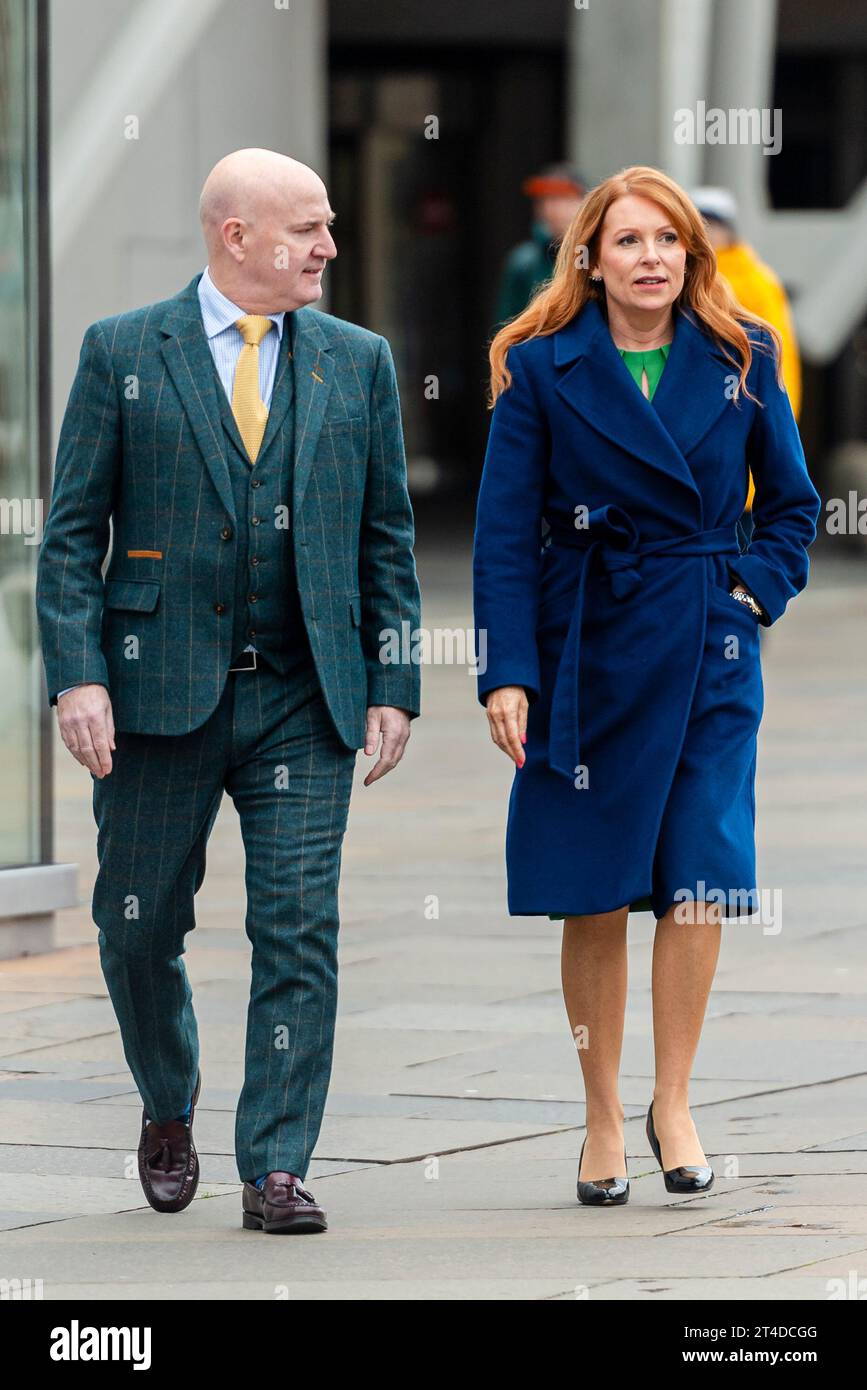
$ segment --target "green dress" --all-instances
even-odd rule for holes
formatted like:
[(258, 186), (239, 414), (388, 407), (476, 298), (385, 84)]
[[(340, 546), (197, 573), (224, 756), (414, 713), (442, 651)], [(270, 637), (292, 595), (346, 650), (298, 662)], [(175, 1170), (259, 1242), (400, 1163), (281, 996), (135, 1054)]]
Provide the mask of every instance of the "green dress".
[[(642, 371), (646, 371), (649, 395), (649, 399), (652, 399), (662, 374), (671, 344), (669, 343), (648, 351), (619, 350), (620, 355), (640, 390), (642, 378)], [(634, 911), (652, 910), (651, 898), (648, 896), (630, 904), (630, 909)], [(550, 920), (560, 920), (575, 914), (567, 913), (548, 914)]]

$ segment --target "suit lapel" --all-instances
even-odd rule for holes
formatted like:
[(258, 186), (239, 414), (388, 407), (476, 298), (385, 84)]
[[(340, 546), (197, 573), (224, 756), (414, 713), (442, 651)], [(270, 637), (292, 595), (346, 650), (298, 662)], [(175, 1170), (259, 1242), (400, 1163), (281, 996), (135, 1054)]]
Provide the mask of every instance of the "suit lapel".
[(330, 354), (331, 348), (314, 315), (300, 308), (293, 313), (295, 386), (294, 474), (293, 483), (293, 515), (299, 514), (314, 458), (315, 449), (321, 430), (325, 411), (334, 381), (334, 363)]
[(160, 326), (166, 336), (161, 348), (165, 364), (177, 390), (216, 490), (229, 515), (235, 519), (234, 503), (223, 434), (220, 425), (221, 408), (218, 393), (223, 393), (204, 330), (197, 291), (200, 272), (180, 294), (173, 299)]
[(600, 434), (691, 492), (700, 504), (700, 493), (685, 457), (729, 403), (724, 391), (726, 370), (732, 370), (709, 339), (681, 310), (675, 310), (675, 331), (671, 349), (652, 403), (636, 386), (611, 337), (605, 317), (597, 303), (591, 299), (577, 317), (555, 334), (555, 366), (563, 369), (555, 387), (562, 398)]

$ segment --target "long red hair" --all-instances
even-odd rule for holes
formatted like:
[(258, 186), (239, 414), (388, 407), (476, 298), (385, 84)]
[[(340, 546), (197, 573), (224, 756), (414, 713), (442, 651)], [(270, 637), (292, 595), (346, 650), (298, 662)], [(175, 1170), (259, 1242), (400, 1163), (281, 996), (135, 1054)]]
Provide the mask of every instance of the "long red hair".
[(538, 336), (550, 335), (571, 321), (591, 298), (598, 300), (605, 312), (605, 288), (590, 281), (590, 268), (597, 260), (602, 223), (613, 200), (630, 193), (647, 197), (663, 208), (686, 249), (684, 283), (674, 305), (691, 309), (700, 323), (706, 327), (736, 371), (739, 379), (734, 398), (742, 392), (748, 399), (756, 400), (745, 384), (752, 360), (752, 349), (742, 320), (768, 329), (774, 342), (778, 383), (782, 386), (780, 334), (772, 325), (740, 306), (727, 282), (717, 271), (716, 257), (699, 212), (684, 190), (664, 172), (649, 166), (631, 166), (607, 178), (589, 192), (561, 241), (552, 277), (537, 291), (527, 308), (498, 331), (490, 343), (490, 408), (512, 379), (505, 359), (510, 346)]

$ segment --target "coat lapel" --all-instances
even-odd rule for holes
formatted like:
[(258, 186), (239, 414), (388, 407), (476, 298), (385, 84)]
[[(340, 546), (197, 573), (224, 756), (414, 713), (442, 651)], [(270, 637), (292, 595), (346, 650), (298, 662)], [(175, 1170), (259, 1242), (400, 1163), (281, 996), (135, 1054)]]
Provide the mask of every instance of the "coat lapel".
[(707, 332), (702, 329), (690, 310), (678, 310), (676, 314), (676, 329), (670, 352), (651, 405), (684, 458), (691, 452), (731, 404), (731, 398), (727, 388), (737, 373), (734, 364), (728, 360)]
[(197, 290), (200, 273), (195, 276), (184, 290), (172, 300), (160, 326), (166, 336), (162, 346), (163, 358), (179, 395), (216, 490), (229, 515), (235, 520), (235, 511), (224, 438), (220, 423), (221, 409), (218, 394), (221, 388), (203, 326)]
[(675, 310), (675, 331), (670, 352), (652, 403), (638, 390), (616, 348), (599, 305), (592, 299), (571, 322), (555, 334), (554, 360), (561, 373), (555, 387), (562, 398), (599, 433), (672, 480), (687, 488), (700, 504), (700, 493), (685, 457), (729, 403), (725, 393), (725, 374), (733, 370), (706, 335), (680, 310)]

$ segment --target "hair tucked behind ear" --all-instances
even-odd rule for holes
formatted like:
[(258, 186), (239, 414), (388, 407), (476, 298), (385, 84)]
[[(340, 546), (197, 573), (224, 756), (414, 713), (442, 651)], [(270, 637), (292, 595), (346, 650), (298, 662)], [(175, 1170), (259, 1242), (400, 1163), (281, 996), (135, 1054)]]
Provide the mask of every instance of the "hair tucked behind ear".
[(778, 382), (782, 387), (780, 334), (773, 326), (740, 306), (724, 278), (718, 273), (715, 254), (706, 234), (701, 215), (684, 190), (662, 171), (648, 166), (633, 166), (609, 177), (590, 191), (561, 241), (552, 277), (539, 289), (526, 309), (496, 333), (489, 348), (490, 369), (489, 408), (512, 381), (506, 362), (507, 350), (514, 344), (553, 333), (571, 321), (592, 297), (605, 306), (605, 289), (590, 282), (590, 267), (596, 260), (601, 227), (609, 207), (615, 199), (628, 194), (643, 195), (663, 208), (686, 248), (685, 282), (675, 304), (689, 309), (714, 338), (739, 377), (733, 399), (741, 395), (756, 401), (745, 382), (752, 362), (752, 347), (742, 320), (767, 329), (772, 339)]

